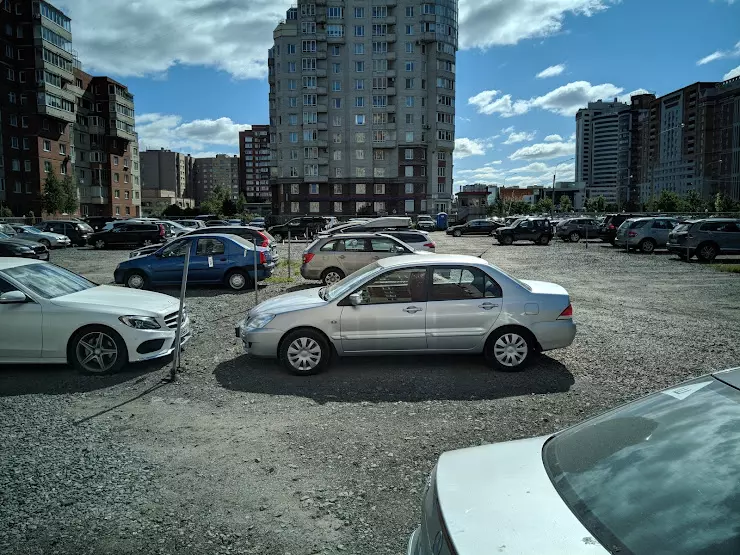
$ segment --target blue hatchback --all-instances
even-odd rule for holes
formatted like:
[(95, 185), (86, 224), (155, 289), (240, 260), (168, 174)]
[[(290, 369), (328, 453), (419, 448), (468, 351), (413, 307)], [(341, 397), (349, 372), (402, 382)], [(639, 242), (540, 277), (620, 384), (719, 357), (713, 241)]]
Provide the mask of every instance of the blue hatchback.
[(225, 234), (210, 234), (184, 237), (172, 241), (152, 254), (127, 260), (118, 265), (114, 273), (115, 283), (138, 289), (164, 285), (176, 285), (181, 283), (183, 273), (185, 254), (190, 248), (190, 258), (188, 276), (188, 284), (224, 284), (233, 290), (241, 290), (271, 276), (275, 265), (272, 259), (269, 248), (257, 247), (257, 271), (255, 277), (254, 262), (255, 245), (249, 241), (238, 236)]

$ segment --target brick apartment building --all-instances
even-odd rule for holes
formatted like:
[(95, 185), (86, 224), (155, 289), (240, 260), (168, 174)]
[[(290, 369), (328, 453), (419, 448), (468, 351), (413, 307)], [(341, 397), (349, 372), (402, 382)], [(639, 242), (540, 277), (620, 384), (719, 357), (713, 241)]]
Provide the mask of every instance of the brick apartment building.
[(270, 184), (270, 158), (269, 125), (253, 125), (251, 129), (239, 132), (240, 163), (239, 170), (239, 178), (240, 190), (245, 196), (247, 202), (270, 202), (271, 197)]

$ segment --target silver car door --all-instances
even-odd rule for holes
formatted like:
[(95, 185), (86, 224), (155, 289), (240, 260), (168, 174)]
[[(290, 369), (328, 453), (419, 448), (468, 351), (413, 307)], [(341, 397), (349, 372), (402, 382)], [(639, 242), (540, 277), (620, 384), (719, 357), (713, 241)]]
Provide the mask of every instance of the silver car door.
[(372, 256), (371, 257), (371, 262), (374, 262), (378, 260), (392, 256), (396, 256), (402, 253), (404, 249), (401, 245), (391, 239), (384, 237), (378, 237), (369, 239)]
[(432, 281), (429, 287), (426, 322), (428, 349), (444, 351), (474, 351), (482, 347), (489, 332), (493, 327), (502, 310), (502, 294), (500, 286), (487, 274), (478, 268), (465, 266), (440, 266), (432, 269)]
[(367, 239), (363, 238), (347, 238), (343, 240), (344, 246), (344, 251), (340, 253), (338, 259), (346, 276), (373, 262), (372, 255)]
[(344, 301), (340, 302), (342, 308), (340, 328), (342, 349), (345, 353), (423, 351), (427, 348), (426, 331), (426, 270), (423, 266), (392, 270), (384, 273), (360, 287), (358, 291), (362, 297), (362, 303), (356, 307)]

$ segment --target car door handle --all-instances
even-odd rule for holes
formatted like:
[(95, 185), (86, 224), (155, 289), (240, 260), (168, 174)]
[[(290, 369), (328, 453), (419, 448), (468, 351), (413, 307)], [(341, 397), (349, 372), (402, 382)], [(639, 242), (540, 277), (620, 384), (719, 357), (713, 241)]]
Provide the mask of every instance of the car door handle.
[(415, 306), (411, 306), (403, 309), (403, 311), (412, 314), (422, 311), (424, 309)]
[(481, 308), (485, 310), (490, 310), (494, 308), (499, 307), (499, 304), (489, 303), (484, 303), (478, 306)]

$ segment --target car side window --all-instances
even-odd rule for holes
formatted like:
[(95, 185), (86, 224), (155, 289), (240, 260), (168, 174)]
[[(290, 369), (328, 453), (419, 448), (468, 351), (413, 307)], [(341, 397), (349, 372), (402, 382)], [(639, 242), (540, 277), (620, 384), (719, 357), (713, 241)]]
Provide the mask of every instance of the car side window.
[(461, 300), (491, 298), (498, 298), (502, 296), (501, 288), (493, 279), (480, 269), (472, 267), (441, 267), (433, 269), (432, 282), (429, 294), (429, 301)]
[(162, 258), (179, 257), (184, 257), (187, 251), (190, 246), (190, 241), (178, 241), (172, 243), (164, 248), (161, 253)]
[(208, 256), (224, 254), (225, 252), (225, 244), (220, 240), (215, 238), (207, 237), (198, 239), (196, 250), (196, 256)]
[(344, 239), (344, 250), (348, 252), (365, 252), (369, 251), (366, 240), (364, 239), (350, 238), (352, 239)]
[(701, 231), (706, 232), (710, 232), (717, 231), (724, 225), (720, 222), (707, 222), (701, 225)]
[(402, 247), (398, 244), (388, 239), (382, 238), (374, 238), (370, 240), (371, 242), (371, 248), (372, 252), (394, 252)]
[(336, 240), (334, 241), (330, 241), (328, 242), (320, 248), (320, 251), (338, 251), (339, 249), (340, 241)]
[(2, 278), (0, 278), (0, 294), (11, 292), (17, 290), (17, 288)]
[(382, 274), (363, 286), (358, 292), (361, 296), (363, 305), (418, 302), (426, 302), (426, 268), (404, 268)]
[(740, 233), (740, 229), (736, 223), (732, 222), (728, 222), (723, 225), (718, 231), (720, 231), (726, 233)]
[(518, 228), (522, 229), (526, 229), (530, 228), (530, 221), (528, 220), (523, 220), (518, 226)]

